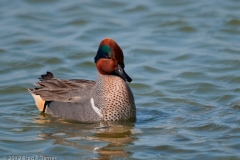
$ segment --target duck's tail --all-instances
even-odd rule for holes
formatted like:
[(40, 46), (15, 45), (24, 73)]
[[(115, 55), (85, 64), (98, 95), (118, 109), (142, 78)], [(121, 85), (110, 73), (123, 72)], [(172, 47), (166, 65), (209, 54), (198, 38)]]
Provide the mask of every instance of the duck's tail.
[(35, 89), (29, 89), (28, 87), (28, 90), (31, 94), (33, 97), (35, 101), (35, 103), (39, 111), (44, 111), (44, 108), (45, 102), (41, 97), (40, 95), (36, 95), (34, 92)]

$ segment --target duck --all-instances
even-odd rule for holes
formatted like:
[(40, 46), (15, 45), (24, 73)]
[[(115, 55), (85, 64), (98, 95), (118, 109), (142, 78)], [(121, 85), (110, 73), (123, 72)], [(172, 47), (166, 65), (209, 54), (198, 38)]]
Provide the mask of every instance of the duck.
[(98, 71), (96, 81), (81, 79), (71, 79), (67, 80), (63, 79), (56, 79), (52, 72), (47, 71), (47, 73), (42, 75), (36, 84), (35, 82), (36, 88), (28, 88), (28, 90), (32, 96), (39, 111), (50, 115), (54, 117), (85, 122), (114, 121), (130, 120), (135, 121), (136, 119), (136, 108), (133, 94), (127, 82), (131, 82), (132, 80), (125, 71), (124, 56), (122, 49), (119, 46), (112, 38), (104, 38), (100, 43), (97, 53), (94, 59), (95, 64)]

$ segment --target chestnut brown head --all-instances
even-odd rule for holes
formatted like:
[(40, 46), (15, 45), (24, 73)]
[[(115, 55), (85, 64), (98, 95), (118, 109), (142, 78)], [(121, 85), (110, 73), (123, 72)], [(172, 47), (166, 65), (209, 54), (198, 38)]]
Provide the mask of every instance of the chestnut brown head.
[(124, 80), (129, 82), (133, 81), (132, 80), (127, 74), (124, 70), (125, 65), (124, 64), (124, 57), (123, 53), (121, 49), (118, 45), (113, 39), (109, 38), (104, 38), (101, 42), (98, 49), (97, 54), (94, 59), (95, 59), (96, 66), (98, 70), (99, 73), (105, 75), (115, 75), (120, 77)]

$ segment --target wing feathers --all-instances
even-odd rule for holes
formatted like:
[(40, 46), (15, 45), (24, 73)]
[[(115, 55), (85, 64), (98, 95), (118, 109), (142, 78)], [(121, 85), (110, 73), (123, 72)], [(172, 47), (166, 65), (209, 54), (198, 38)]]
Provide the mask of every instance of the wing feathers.
[(47, 72), (47, 74), (43, 75), (41, 75), (40, 81), (35, 84), (40, 88), (28, 89), (28, 90), (31, 94), (40, 95), (41, 98), (45, 101), (53, 101), (72, 102), (76, 102), (81, 100), (86, 94), (90, 92), (91, 88), (95, 85), (95, 82), (90, 80), (75, 79), (71, 80), (62, 80), (54, 78), (53, 74), (51, 72)]

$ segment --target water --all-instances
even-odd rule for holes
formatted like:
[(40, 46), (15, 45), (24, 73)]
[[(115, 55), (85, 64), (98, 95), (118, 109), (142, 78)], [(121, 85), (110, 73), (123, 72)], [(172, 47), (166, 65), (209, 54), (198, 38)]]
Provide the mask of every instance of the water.
[[(93, 1), (89, 0), (81, 1), (73, 0), (69, 1), (59, 0), (0, 0), (0, 95), (1, 99), (0, 108), (0, 157), (10, 159), (24, 157), (50, 157), (60, 159), (200, 159), (240, 159), (240, 44), (240, 0), (215, 0), (209, 1), (205, 0), (197, 1), (184, 0), (180, 1), (175, 0), (167, 1), (161, 0), (139, 1)], [(58, 119), (39, 113), (30, 94), (25, 89), (33, 86), (39, 76), (47, 71), (51, 71), (59, 78), (65, 79), (74, 78), (95, 79), (97, 74), (93, 60), (96, 53), (99, 43), (105, 37), (110, 37), (116, 40), (123, 50), (125, 55), (126, 71), (134, 81), (129, 84), (134, 94), (137, 108), (137, 123), (97, 124), (89, 124)]]

